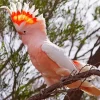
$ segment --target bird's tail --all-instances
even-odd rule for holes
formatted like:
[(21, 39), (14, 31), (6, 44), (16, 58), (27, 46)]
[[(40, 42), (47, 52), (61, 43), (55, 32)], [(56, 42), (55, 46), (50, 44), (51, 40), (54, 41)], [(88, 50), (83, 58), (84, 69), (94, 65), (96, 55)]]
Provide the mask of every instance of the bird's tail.
[(78, 82), (75, 82), (71, 84), (68, 85), (69, 88), (77, 88), (78, 87), (83, 91), (90, 95), (96, 96), (100, 96), (100, 89), (96, 88), (95, 86), (90, 83), (86, 81), (82, 83), (81, 81), (76, 81)]

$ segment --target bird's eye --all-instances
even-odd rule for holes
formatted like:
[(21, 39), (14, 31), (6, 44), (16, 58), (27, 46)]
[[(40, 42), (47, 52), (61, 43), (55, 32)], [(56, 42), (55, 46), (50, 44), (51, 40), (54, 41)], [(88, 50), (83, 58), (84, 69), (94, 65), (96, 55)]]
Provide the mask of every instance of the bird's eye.
[(24, 34), (26, 34), (26, 31), (23, 31)]

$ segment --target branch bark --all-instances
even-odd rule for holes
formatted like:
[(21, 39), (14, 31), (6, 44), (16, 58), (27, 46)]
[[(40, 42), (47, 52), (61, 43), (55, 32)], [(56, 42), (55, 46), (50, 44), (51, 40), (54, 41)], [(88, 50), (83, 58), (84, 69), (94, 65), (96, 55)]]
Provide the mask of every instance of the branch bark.
[[(95, 53), (94, 55), (90, 55), (90, 57), (87, 63), (93, 65), (97, 67), (100, 65), (100, 58), (99, 60), (100, 54), (100, 45), (99, 47)], [(69, 95), (64, 97), (66, 98), (63, 100), (69, 100), (69, 96), (70, 97), (70, 100), (80, 100), (83, 93), (81, 90), (78, 90), (74, 92), (72, 88), (68, 93), (67, 95)], [(93, 48), (91, 49), (91, 53), (97, 45), (97, 42), (99, 45), (100, 41), (100, 37), (98, 37), (98, 39), (96, 43), (95, 43)], [(98, 31), (100, 28), (98, 28), (98, 29), (92, 32), (91, 35), (95, 33), (94, 32)], [(77, 94), (78, 92), (78, 96), (76, 96)], [(73, 96), (73, 94), (74, 94), (74, 95)]]
[(100, 64), (100, 45), (99, 47), (94, 55), (90, 56), (90, 60), (88, 62), (89, 64), (94, 65), (98, 67)]
[(40, 100), (45, 99), (49, 97), (51, 97), (49, 96), (53, 93), (52, 92), (54, 93), (55, 91), (53, 90), (57, 90), (55, 89), (60, 88), (64, 86), (72, 83), (82, 79), (82, 78), (86, 78), (92, 75), (96, 75), (100, 76), (100, 71), (98, 70), (90, 70), (88, 71), (76, 74), (75, 76), (71, 76), (71, 75), (68, 77), (64, 78), (64, 80), (62, 80), (62, 81), (52, 85), (52, 86), (49, 87), (42, 91), (42, 94), (41, 92), (29, 98), (28, 100)]

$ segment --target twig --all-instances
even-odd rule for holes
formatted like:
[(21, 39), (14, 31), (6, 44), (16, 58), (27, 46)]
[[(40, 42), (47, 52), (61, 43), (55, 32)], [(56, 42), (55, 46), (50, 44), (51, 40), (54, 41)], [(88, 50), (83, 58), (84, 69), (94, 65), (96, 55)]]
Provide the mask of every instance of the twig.
[[(100, 71), (98, 70), (93, 69), (95, 70), (90, 70), (85, 72), (79, 73), (73, 76), (67, 77), (65, 78), (67, 79), (63, 78), (65, 79), (61, 82), (57, 82), (59, 83), (54, 84), (51, 86), (47, 88), (43, 91), (42, 90), (42, 94), (41, 92), (29, 98), (28, 100), (41, 100), (49, 97), (55, 89), (60, 88), (62, 87), (60, 86), (64, 85), (67, 85), (82, 79), (82, 78), (86, 78), (92, 75), (96, 75), (100, 76)], [(61, 84), (62, 84), (62, 85), (61, 85)]]

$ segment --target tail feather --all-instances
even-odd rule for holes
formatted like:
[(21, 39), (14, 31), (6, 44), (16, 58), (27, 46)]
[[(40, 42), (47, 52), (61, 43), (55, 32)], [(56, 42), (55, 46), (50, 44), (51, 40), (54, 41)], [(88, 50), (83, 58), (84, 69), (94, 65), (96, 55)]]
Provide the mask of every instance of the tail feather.
[(98, 88), (94, 87), (85, 87), (83, 86), (81, 87), (82, 91), (83, 91), (90, 95), (99, 96), (100, 96), (100, 90)]
[[(100, 96), (100, 89), (97, 88), (93, 85), (92, 84), (86, 81), (82, 83), (82, 81), (78, 81), (68, 85), (67, 85), (69, 88), (78, 88), (80, 86), (80, 88), (82, 91), (86, 92), (87, 94), (89, 94), (89, 95), (93, 95), (93, 96)], [(82, 83), (82, 84), (81, 84)], [(80, 85), (81, 85), (81, 86)]]

